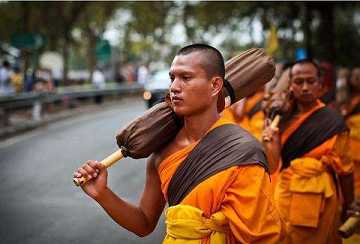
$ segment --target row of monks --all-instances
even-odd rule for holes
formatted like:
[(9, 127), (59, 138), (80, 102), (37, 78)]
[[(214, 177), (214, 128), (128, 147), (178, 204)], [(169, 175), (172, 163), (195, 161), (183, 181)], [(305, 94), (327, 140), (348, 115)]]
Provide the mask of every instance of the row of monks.
[[(329, 99), (329, 93), (334, 92), (324, 78), (324, 74), (319, 75), (321, 83), (321, 90), (316, 94), (318, 98), (311, 108), (299, 111), (296, 101), (294, 94), (289, 68), (278, 65), (274, 79), (263, 88), (252, 95), (232, 105), (223, 111), (223, 117), (233, 121), (248, 131), (263, 144), (271, 167), (271, 184), (273, 189), (274, 199), (279, 211), (287, 226), (287, 243), (342, 243), (337, 231), (340, 225), (348, 216), (346, 212), (354, 202), (353, 196), (360, 199), (360, 145), (360, 68), (355, 68), (350, 72), (346, 73), (342, 69), (338, 74), (338, 80), (347, 86), (346, 97), (341, 89)], [(343, 121), (335, 116), (327, 117), (327, 113), (321, 113), (325, 108), (329, 108), (333, 111), (337, 111)], [(280, 124), (271, 129), (268, 128), (277, 113), (281, 116)], [(275, 137), (268, 140), (268, 130), (274, 130)], [(273, 154), (279, 154), (280, 160), (272, 160)], [(273, 146), (273, 140), (278, 140), (279, 148)], [(360, 241), (360, 237), (354, 234), (353, 239)], [(312, 85), (312, 81), (306, 80), (300, 82), (306, 82)]]

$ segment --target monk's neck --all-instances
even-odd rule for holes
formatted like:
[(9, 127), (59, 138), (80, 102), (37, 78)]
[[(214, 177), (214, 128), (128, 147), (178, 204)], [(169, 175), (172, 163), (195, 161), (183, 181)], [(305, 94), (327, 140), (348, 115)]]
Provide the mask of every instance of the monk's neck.
[(317, 101), (313, 101), (315, 102), (303, 103), (298, 102), (297, 105), (298, 110), (300, 114), (305, 113), (311, 110), (317, 105)]
[(202, 138), (211, 127), (220, 117), (220, 115), (216, 112), (211, 112), (213, 113), (208, 113), (190, 116), (184, 118), (184, 124), (183, 129), (184, 135), (187, 139), (189, 142), (193, 142), (197, 141)]

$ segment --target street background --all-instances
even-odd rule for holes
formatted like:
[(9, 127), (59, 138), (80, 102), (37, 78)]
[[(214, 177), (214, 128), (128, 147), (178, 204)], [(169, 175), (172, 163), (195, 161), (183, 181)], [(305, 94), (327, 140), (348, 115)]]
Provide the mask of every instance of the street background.
[[(116, 132), (137, 116), (141, 115), (145, 108), (144, 102), (138, 98), (128, 98), (104, 107), (101, 111), (94, 113), (90, 111), (69, 119), (63, 120), (21, 135), (0, 142), (0, 177), (1, 181), (0, 188), (0, 233), (1, 243), (80, 243), (161, 243), (164, 231), (164, 224), (162, 218), (155, 232), (149, 236), (143, 239), (119, 227), (116, 223), (112, 221), (97, 203), (85, 195), (83, 191), (72, 183), (73, 171), (88, 159), (95, 159), (100, 160), (117, 149), (115, 138)], [(109, 169), (109, 185), (117, 194), (133, 203), (137, 203), (143, 188), (145, 173), (145, 159), (137, 160), (125, 158)]]

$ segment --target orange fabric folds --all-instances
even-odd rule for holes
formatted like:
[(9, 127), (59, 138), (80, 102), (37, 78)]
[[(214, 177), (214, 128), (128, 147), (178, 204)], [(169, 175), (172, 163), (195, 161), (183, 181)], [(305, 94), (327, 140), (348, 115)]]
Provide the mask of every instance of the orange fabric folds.
[[(179, 205), (184, 205), (191, 206), (199, 210), (204, 218), (211, 218), (216, 213), (225, 216), (226, 220), (226, 227), (229, 231), (225, 235), (226, 243), (278, 243), (282, 233), (282, 223), (272, 200), (269, 176), (265, 171), (263, 167), (255, 165), (249, 166), (235, 166), (222, 171), (208, 178), (195, 187), (182, 201)], [(196, 144), (195, 143), (171, 155), (160, 164), (158, 170), (161, 182), (162, 191), (165, 197), (167, 196), (167, 191), (170, 180), (177, 168), (192, 150)], [(223, 124), (233, 123), (225, 118), (220, 118), (212, 127), (212, 129)], [(201, 239), (201, 244), (210, 243), (210, 236), (207, 235)]]

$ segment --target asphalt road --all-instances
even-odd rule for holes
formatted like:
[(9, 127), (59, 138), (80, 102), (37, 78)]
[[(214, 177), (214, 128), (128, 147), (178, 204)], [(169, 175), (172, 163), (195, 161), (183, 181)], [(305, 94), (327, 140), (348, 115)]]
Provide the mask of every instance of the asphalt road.
[[(75, 117), (54, 123), (23, 135), (0, 142), (0, 243), (32, 243), (36, 244), (47, 243), (79, 243), (83, 244), (102, 243), (130, 244), (135, 243), (160, 243), (163, 237), (164, 229), (163, 219), (161, 219), (155, 231), (147, 237), (140, 238), (120, 227), (112, 221), (97, 203), (85, 195), (80, 188), (75, 187), (72, 182), (73, 171), (84, 161), (88, 159), (95, 159), (100, 160), (117, 149), (114, 137), (117, 131), (145, 110), (145, 106), (142, 100), (138, 98), (127, 98), (114, 105), (92, 113), (82, 114)], [(143, 188), (145, 171), (145, 160), (124, 159), (109, 170), (109, 184), (113, 191), (132, 203), (137, 203)]]

